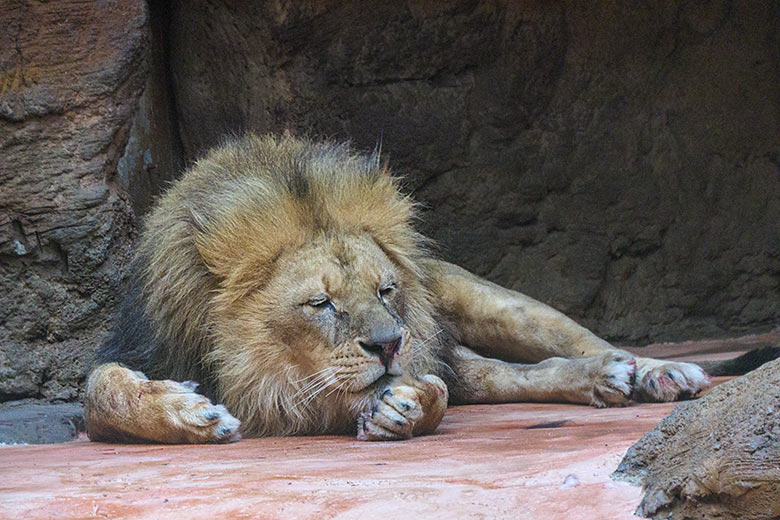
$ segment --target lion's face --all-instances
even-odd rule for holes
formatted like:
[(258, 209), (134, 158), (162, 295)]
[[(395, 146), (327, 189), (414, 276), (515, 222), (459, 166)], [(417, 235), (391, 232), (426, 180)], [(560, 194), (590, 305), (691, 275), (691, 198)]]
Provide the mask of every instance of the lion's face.
[(148, 219), (138, 256), (147, 316), (165, 355), (158, 357), (170, 372), (206, 377), (218, 399), (243, 421), (245, 434), (308, 433), (354, 427), (356, 418), (383, 388), (401, 373), (413, 379), (440, 369), (441, 329), (435, 317), (435, 308), (428, 295), (425, 239), (413, 229), (414, 205), (377, 155), (365, 157), (344, 146), (286, 137), (250, 135), (213, 150), (199, 160), (174, 184)]
[(293, 367), (289, 372), (290, 381), (299, 387), (303, 398), (309, 398), (317, 393), (330, 394), (371, 392), (389, 378), (404, 373), (411, 362), (412, 342), (405, 323), (404, 278), (400, 270), (370, 237), (347, 236), (321, 238), (293, 252), (280, 255), (274, 266), (268, 284), (239, 303), (240, 309), (235, 317), (241, 322), (236, 333), (242, 336), (255, 338), (256, 343), (240, 346), (247, 361), (258, 366)]

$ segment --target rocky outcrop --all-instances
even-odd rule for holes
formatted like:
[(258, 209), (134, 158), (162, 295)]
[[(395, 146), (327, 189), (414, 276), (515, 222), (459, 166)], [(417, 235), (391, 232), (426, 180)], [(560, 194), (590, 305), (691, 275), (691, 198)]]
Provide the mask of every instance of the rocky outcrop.
[(141, 210), (156, 181), (171, 169), (170, 145), (158, 137), (169, 131), (164, 110), (157, 116), (151, 108), (160, 98), (158, 53), (152, 53), (148, 7), (140, 0), (106, 3), (65, 1), (48, 3), (2, 1), (4, 31), (0, 31), (0, 248), (0, 401), (26, 396), (68, 400), (76, 398), (91, 355), (109, 325), (121, 288), (121, 282), (137, 228), (136, 208)]
[(427, 232), (443, 245), (443, 256), (495, 281), (520, 290), (564, 310), (607, 337), (624, 343), (702, 337), (766, 329), (780, 317), (780, 58), (780, 10), (776, 2), (655, 2), (639, 6), (630, 2), (435, 2), (243, 3), (197, 0), (177, 3), (172, 26), (172, 71), (186, 156), (195, 157), (228, 132), (292, 130), (352, 140), (362, 149), (372, 149), (380, 141), (386, 156), (426, 207)]
[(777, 463), (780, 456), (780, 361), (773, 361), (739, 379), (722, 384), (702, 399), (681, 404), (652, 431), (630, 448), (613, 477), (644, 487), (644, 497), (636, 513), (646, 518), (669, 519), (772, 519), (780, 517), (780, 468)]

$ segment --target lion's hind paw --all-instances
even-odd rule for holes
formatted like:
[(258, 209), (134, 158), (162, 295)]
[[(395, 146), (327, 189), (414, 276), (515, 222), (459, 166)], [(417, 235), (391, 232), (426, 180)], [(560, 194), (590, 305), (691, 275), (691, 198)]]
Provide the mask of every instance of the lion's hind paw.
[(637, 379), (634, 396), (638, 401), (653, 402), (667, 402), (688, 399), (695, 397), (710, 386), (710, 378), (705, 371), (695, 364), (682, 362), (673, 362), (644, 358), (639, 358), (638, 363)]

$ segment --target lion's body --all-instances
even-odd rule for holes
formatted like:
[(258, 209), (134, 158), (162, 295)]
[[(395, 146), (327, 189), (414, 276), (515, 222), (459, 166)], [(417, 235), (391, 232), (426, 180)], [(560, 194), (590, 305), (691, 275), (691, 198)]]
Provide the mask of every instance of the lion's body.
[[(465, 403), (520, 400), (569, 401), (602, 406), (625, 402), (634, 390), (634, 360), (544, 304), (479, 279), (454, 266), (430, 258), (423, 239), (413, 228), (414, 207), (378, 158), (355, 155), (346, 146), (314, 143), (300, 139), (249, 136), (211, 151), (170, 188), (147, 219), (131, 274), (132, 282), (115, 331), (97, 357), (102, 364), (91, 375), (87, 390), (87, 420), (91, 438), (112, 440), (143, 439), (167, 442), (191, 442), (234, 439), (236, 426), (227, 411), (242, 421), (241, 432), (251, 435), (284, 435), (350, 431), (359, 421), (366, 438), (393, 438), (432, 430), (441, 418), (447, 394), (439, 378), (445, 380), (452, 400)], [(684, 392), (695, 393), (707, 383), (694, 365), (668, 364), (640, 358), (637, 376), (654, 382), (670, 374), (681, 379), (671, 391), (649, 395), (655, 399), (674, 398)], [(216, 407), (186, 386), (168, 381), (150, 381), (110, 362), (144, 373), (152, 379), (197, 380), (205, 394), (228, 408)]]

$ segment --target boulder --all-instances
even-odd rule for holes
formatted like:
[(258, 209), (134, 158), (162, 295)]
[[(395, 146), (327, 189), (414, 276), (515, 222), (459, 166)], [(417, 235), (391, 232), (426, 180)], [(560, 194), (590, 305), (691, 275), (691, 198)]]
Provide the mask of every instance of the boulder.
[(780, 367), (780, 360), (775, 360), (738, 379), (719, 385), (703, 398), (681, 404), (653, 430), (631, 447), (612, 477), (643, 486), (644, 495), (636, 514), (648, 518), (677, 520), (690, 519), (755, 520), (780, 518)]
[(161, 51), (151, 52), (153, 36), (147, 4), (141, 0), (114, 2), (18, 2), (2, 0), (4, 30), (0, 32), (0, 250), (0, 402), (21, 397), (68, 400), (76, 399), (91, 357), (110, 325), (117, 300), (121, 297), (123, 277), (137, 231), (138, 214), (173, 167), (168, 122), (160, 78)]

